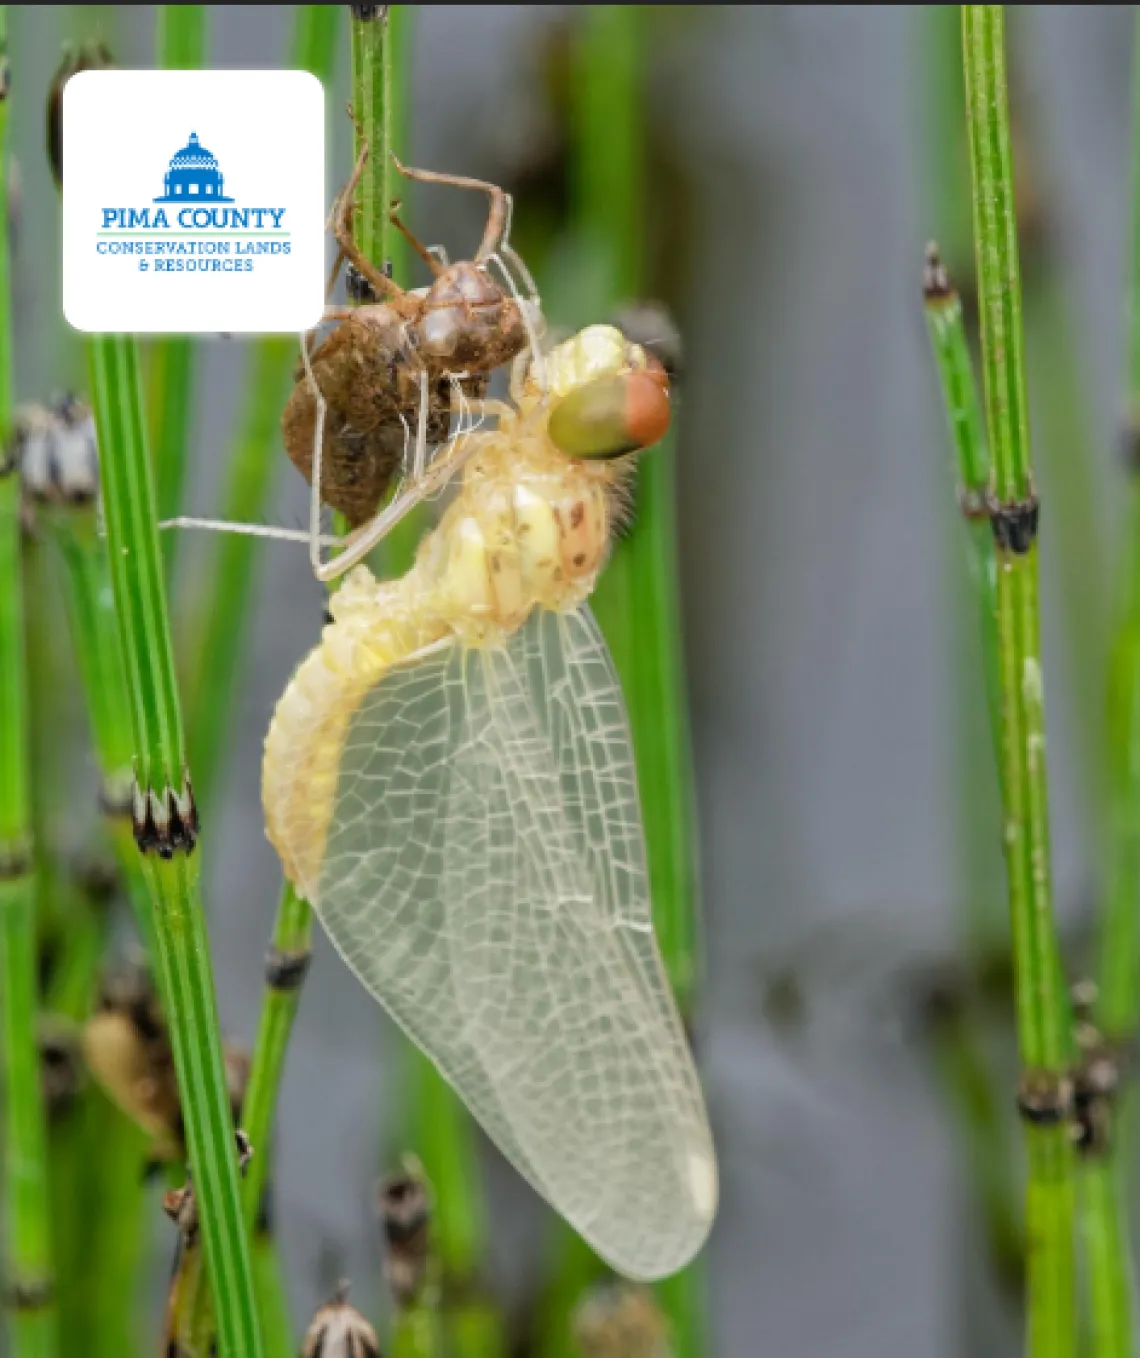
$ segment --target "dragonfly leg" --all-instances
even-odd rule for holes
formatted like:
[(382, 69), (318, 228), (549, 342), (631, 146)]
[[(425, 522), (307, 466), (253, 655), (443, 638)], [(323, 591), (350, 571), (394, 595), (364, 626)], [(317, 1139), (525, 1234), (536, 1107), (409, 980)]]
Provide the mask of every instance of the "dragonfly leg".
[[(539, 322), (544, 323), (537, 294), (525, 300), (521, 296), (516, 280), (499, 253), (493, 251), (486, 260), (497, 265), (517, 306), (528, 336), (531, 362), (542, 391), (546, 390), (546, 366), (541, 344)], [(529, 279), (533, 288), (533, 280), (523, 264), (524, 280)], [(521, 260), (515, 253), (514, 257), (521, 265)]]
[[(290, 530), (269, 525), (253, 524), (188, 516), (178, 516), (167, 520), (159, 521), (159, 529), (189, 529), (250, 536), (290, 542), (309, 543), (311, 534), (308, 530)], [(335, 547), (343, 544), (348, 539), (325, 533), (320, 539), (321, 546)]]
[(399, 203), (395, 202), (389, 214), (389, 220), (404, 237), (415, 251), (425, 262), (434, 277), (438, 277), (441, 271), (441, 265), (431, 250), (421, 242), (399, 216), (397, 210)]

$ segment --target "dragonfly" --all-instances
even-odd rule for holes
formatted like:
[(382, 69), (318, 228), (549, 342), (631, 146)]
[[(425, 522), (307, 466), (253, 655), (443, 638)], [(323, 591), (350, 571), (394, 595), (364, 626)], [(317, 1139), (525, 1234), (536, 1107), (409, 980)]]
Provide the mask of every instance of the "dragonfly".
[(404, 499), (421, 499), (451, 478), (457, 491), (402, 578), (378, 581), (353, 549), (323, 564), (323, 575), (345, 571), (320, 642), (298, 668), (277, 706), (265, 741), (262, 787), (267, 832), (295, 889), (310, 902), (349, 969), (435, 1063), (506, 1157), (616, 1271), (636, 1280), (653, 1280), (679, 1270), (705, 1242), (718, 1202), (716, 1158), (701, 1087), (656, 944), (633, 751), (619, 681), (588, 601), (627, 505), (636, 458), (662, 438), (670, 421), (668, 377), (658, 361), (612, 326), (592, 326), (512, 371), (510, 400), (471, 402), (471, 414), (486, 423), (455, 434)]

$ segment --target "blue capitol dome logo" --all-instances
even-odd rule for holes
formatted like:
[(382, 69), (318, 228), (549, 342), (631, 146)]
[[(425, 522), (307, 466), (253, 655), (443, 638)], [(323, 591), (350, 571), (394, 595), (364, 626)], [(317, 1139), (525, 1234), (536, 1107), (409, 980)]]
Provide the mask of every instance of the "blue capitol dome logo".
[(191, 132), (188, 144), (173, 156), (164, 179), (164, 195), (152, 200), (157, 203), (185, 203), (208, 202), (230, 203), (233, 199), (223, 194), (224, 178), (212, 153), (201, 145), (196, 132)]

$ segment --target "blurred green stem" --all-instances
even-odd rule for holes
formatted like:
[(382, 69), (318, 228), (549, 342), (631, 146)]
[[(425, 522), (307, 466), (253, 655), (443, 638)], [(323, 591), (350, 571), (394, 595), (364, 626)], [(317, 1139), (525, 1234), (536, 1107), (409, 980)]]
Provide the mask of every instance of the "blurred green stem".
[[(21, 558), (20, 481), (10, 454), (13, 406), (11, 290), (7, 232), (0, 231), (0, 747), (4, 752), (0, 762), (0, 1071), (2, 1112), (0, 1158), (3, 1223), (3, 1256), (7, 1331), (12, 1358), (50, 1358), (57, 1352), (58, 1334), (51, 1249), (46, 1130), (36, 1035), (36, 955), (34, 883), (30, 818), (30, 777)], [(7, 184), (9, 123), (7, 33), (7, 8), (0, 7), (0, 223), (8, 220)]]
[[(1097, 1021), (1101, 1035), (1113, 1057), (1131, 1047), (1140, 1024), (1140, 657), (1140, 21), (1134, 19), (1131, 230), (1128, 269), (1124, 451), (1127, 458), (1126, 517), (1117, 596), (1119, 622), (1110, 663), (1107, 728), (1111, 807), (1107, 888), (1100, 943)], [(1128, 1086), (1111, 1112), (1106, 1144), (1092, 1146), (1082, 1172), (1092, 1320), (1092, 1352), (1096, 1358), (1129, 1358), (1135, 1351), (1137, 1308), (1127, 1214), (1127, 1164), (1136, 1123), (1136, 1091)]]
[[(150, 401), (150, 432), (155, 469), (159, 517), (164, 520), (176, 516), (181, 510), (189, 446), (194, 426), (193, 388), (196, 353), (195, 340), (185, 336), (169, 336), (152, 342), (147, 388)], [(206, 60), (208, 7), (204, 5), (164, 4), (157, 6), (157, 58), (159, 67), (174, 70), (201, 69)], [(178, 534), (168, 534), (164, 541), (167, 570), (172, 577)]]
[(152, 955), (152, 923), (144, 878), (131, 827), (132, 758), (134, 749), (127, 690), (105, 542), (99, 535), (94, 497), (45, 505), (36, 513), (60, 559), (62, 585), (73, 650), (101, 776), (100, 798), (118, 865), (122, 872), (140, 936)]
[(1002, 729), (1001, 754), (1004, 836), (1014, 954), (1022, 1105), (1033, 1114), (1024, 1123), (1028, 1163), (1027, 1216), (1028, 1353), (1034, 1358), (1068, 1358), (1077, 1350), (1074, 1242), (1074, 1178), (1065, 1093), (1071, 1050), (1070, 1016), (1057, 943), (1051, 895), (1043, 688), (1039, 631), (1035, 496), (1032, 476), (1024, 377), (1023, 338), (1005, 64), (1003, 7), (962, 6), (963, 38), (988, 441), (993, 461), (992, 515), (997, 553), (997, 613)]
[[(592, 600), (620, 676), (630, 718), (645, 828), (655, 927), (662, 955), (685, 1021), (694, 1019), (700, 962), (690, 755), (680, 617), (674, 438), (669, 438), (639, 462), (632, 531), (618, 543)], [(590, 262), (576, 301), (592, 321), (616, 302), (640, 299), (650, 282), (643, 273), (647, 244), (646, 130), (643, 95), (646, 30), (653, 16), (635, 6), (587, 6), (576, 13), (572, 118), (572, 183), (578, 258)], [(542, 1324), (544, 1358), (572, 1351), (569, 1313), (599, 1268), (585, 1247), (561, 1227), (561, 1245)], [(695, 1358), (708, 1352), (704, 1270), (699, 1260), (657, 1290), (672, 1329), (675, 1358)]]
[[(353, 230), (356, 241), (368, 259), (392, 264), (394, 276), (406, 283), (406, 246), (389, 221), (389, 208), (396, 195), (392, 152), (405, 141), (406, 107), (405, 67), (410, 38), (411, 6), (370, 7), (366, 18), (355, 8), (352, 26), (353, 111), (355, 116), (354, 154), (358, 156), (366, 143), (369, 155), (359, 186)], [(432, 1243), (443, 1272), (442, 1287), (445, 1306), (456, 1286), (465, 1291), (482, 1253), (479, 1173), (469, 1116), (421, 1051), (408, 1044), (404, 1066), (404, 1083), (412, 1127), (410, 1135), (427, 1177), (437, 1190), (432, 1222)], [(399, 1314), (393, 1332), (393, 1348), (417, 1358), (433, 1358), (442, 1351), (438, 1311), (440, 1289), (432, 1288), (417, 1305)], [(372, 563), (384, 575), (395, 576), (409, 568), (425, 517), (418, 512), (407, 517), (385, 541)], [(468, 1347), (463, 1328), (449, 1324), (449, 1336), (459, 1358), (490, 1358), (499, 1351), (500, 1338), (493, 1334), (477, 1348)]]
[[(231, 734), (234, 702), (249, 630), (248, 611), (255, 574), (256, 551), (265, 549), (254, 539), (236, 534), (219, 535), (190, 653), (195, 659), (189, 682), (190, 744), (199, 799), (206, 821), (213, 814)], [(298, 348), (294, 339), (270, 336), (253, 342), (246, 384), (247, 397), (236, 440), (226, 460), (226, 484), (222, 499), (222, 518), (234, 522), (257, 522), (264, 516), (277, 473), (284, 464), (280, 431), (281, 413), (289, 393)], [(292, 68), (308, 70), (328, 86), (336, 72), (337, 36), (344, 30), (341, 7), (333, 5), (296, 5), (289, 63)]]

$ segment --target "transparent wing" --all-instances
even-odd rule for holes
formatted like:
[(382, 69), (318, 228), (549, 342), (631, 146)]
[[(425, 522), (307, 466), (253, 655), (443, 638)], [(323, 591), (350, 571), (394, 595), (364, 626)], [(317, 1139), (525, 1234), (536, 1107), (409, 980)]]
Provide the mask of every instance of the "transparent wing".
[(703, 1243), (716, 1207), (716, 1168), (701, 1092), (653, 940), (635, 777), (623, 705), (604, 644), (587, 611), (571, 615), (536, 614), (503, 651), (480, 652), (449, 646), (388, 674), (362, 703), (349, 730), (315, 906), (333, 941), (362, 981), (439, 1067), (504, 1153), (607, 1260), (630, 1277), (655, 1278), (679, 1269)]

